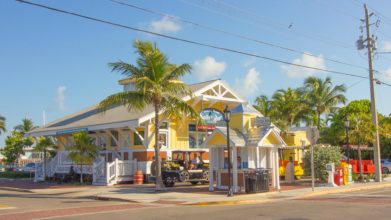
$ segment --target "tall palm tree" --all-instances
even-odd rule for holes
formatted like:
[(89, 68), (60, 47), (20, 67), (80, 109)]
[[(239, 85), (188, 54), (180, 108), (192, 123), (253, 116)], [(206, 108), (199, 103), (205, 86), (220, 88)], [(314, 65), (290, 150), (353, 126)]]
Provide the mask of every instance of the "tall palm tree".
[(256, 104), (252, 106), (263, 114), (263, 116), (268, 117), (270, 116), (272, 108), (271, 107), (271, 102), (267, 96), (265, 95), (260, 95), (260, 96), (256, 98), (255, 103)]
[(345, 85), (338, 85), (333, 87), (333, 85), (330, 77), (327, 77), (323, 80), (317, 77), (312, 76), (305, 79), (304, 84), (304, 90), (306, 93), (306, 98), (316, 114), (316, 121), (317, 127), (320, 131), (321, 125), (321, 121), (320, 119), (322, 114), (330, 112), (332, 108), (336, 107), (339, 104), (344, 104), (347, 100), (344, 94), (343, 94), (346, 90)]
[(5, 125), (6, 118), (0, 115), (0, 135), (2, 132), (6, 132), (6, 123)]
[(14, 127), (15, 130), (19, 132), (23, 135), (36, 128), (37, 128), (37, 125), (36, 127), (31, 119), (24, 118), (23, 120), (22, 118), (22, 123)]
[(154, 147), (155, 153), (156, 171), (156, 191), (164, 189), (161, 174), (161, 163), (159, 141), (159, 113), (163, 111), (163, 117), (170, 118), (180, 118), (184, 116), (195, 119), (199, 119), (197, 112), (180, 97), (191, 95), (191, 90), (180, 78), (189, 72), (191, 68), (188, 64), (176, 65), (169, 63), (167, 56), (158, 49), (155, 44), (149, 42), (135, 41), (134, 46), (138, 55), (135, 66), (121, 61), (109, 64), (113, 71), (119, 71), (134, 83), (134, 89), (131, 91), (125, 91), (109, 96), (100, 103), (100, 108), (104, 110), (113, 105), (125, 105), (130, 110), (142, 111), (148, 106), (153, 106), (155, 115), (154, 126), (155, 143)]
[(73, 145), (69, 147), (69, 149), (70, 153), (69, 153), (68, 157), (77, 164), (80, 165), (80, 183), (83, 183), (83, 165), (87, 165), (92, 164), (94, 160), (98, 155), (98, 147), (93, 143), (96, 141), (85, 132), (79, 132), (81, 133), (76, 133), (73, 135), (74, 143)]
[(273, 94), (272, 99), (272, 110), (273, 108), (272, 115), (276, 120), (278, 125), (284, 129), (291, 126), (299, 124), (302, 119), (303, 119), (307, 109), (308, 109), (307, 105), (303, 98), (301, 91), (297, 89), (288, 88), (287, 90), (282, 89), (278, 90)]

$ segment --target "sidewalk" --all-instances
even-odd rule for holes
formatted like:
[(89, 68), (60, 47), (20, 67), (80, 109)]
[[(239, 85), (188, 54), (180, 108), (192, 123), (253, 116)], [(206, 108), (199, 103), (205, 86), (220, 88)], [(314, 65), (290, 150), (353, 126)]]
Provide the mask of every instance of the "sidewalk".
[[(354, 183), (346, 186), (334, 187), (316, 187), (314, 192), (309, 188), (282, 187), (281, 191), (273, 191), (264, 193), (250, 194), (238, 194), (233, 197), (227, 197), (225, 191), (210, 192), (200, 191), (197, 192), (197, 187), (190, 191), (178, 192), (178, 190), (172, 191), (169, 188), (169, 191), (156, 194), (153, 187), (139, 188), (121, 188), (109, 190), (96, 195), (96, 199), (107, 200), (113, 200), (126, 201), (138, 203), (180, 204), (183, 205), (213, 205), (236, 204), (251, 204), (268, 202), (285, 199), (293, 199), (330, 194), (380, 188), (391, 187), (391, 178), (387, 178), (384, 182), (380, 183), (371, 182), (369, 183)], [(206, 191), (205, 187), (197, 186)]]
[[(208, 185), (200, 185), (194, 186), (187, 184), (179, 184), (175, 187), (169, 188), (164, 192), (156, 193), (154, 184), (134, 185), (128, 184), (113, 186), (80, 186), (58, 185), (51, 185), (44, 187), (46, 184), (36, 186), (29, 189), (23, 189), (33, 193), (72, 198), (92, 198), (102, 200), (124, 201), (142, 204), (193, 205), (213, 205), (236, 204), (251, 204), (293, 199), (330, 194), (380, 188), (391, 187), (391, 178), (387, 178), (381, 183), (372, 182), (368, 183), (358, 183), (337, 187), (316, 187), (314, 193), (309, 185), (304, 186), (299, 184), (293, 185), (283, 184), (280, 191), (272, 191), (264, 193), (250, 194), (241, 193), (231, 197), (226, 197), (226, 191), (222, 191), (208, 192)], [(7, 186), (17, 183), (13, 182)], [(21, 189), (21, 185), (17, 184)], [(4, 190), (8, 190), (4, 186)]]

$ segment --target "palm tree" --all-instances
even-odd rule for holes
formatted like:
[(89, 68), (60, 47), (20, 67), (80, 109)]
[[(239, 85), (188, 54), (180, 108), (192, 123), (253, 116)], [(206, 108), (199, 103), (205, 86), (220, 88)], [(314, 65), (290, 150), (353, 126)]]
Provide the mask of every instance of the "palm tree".
[(264, 95), (260, 95), (262, 96), (257, 97), (255, 101), (255, 105), (252, 106), (264, 115), (262, 116), (268, 117), (270, 116), (272, 108), (271, 107), (271, 102), (268, 98), (268, 97)]
[(299, 124), (302, 119), (303, 119), (306, 112), (308, 108), (306, 103), (303, 99), (302, 92), (298, 89), (289, 88), (286, 90), (282, 89), (278, 90), (273, 94), (271, 102), (272, 102), (272, 107), (273, 111), (272, 112), (273, 117), (277, 122), (275, 123), (283, 129), (295, 125)]
[(159, 112), (163, 112), (163, 117), (170, 118), (180, 118), (184, 116), (194, 119), (199, 119), (197, 112), (180, 97), (191, 95), (191, 90), (180, 78), (189, 72), (191, 68), (188, 64), (176, 65), (169, 63), (167, 56), (158, 49), (155, 44), (149, 42), (135, 41), (134, 46), (138, 55), (135, 66), (121, 61), (109, 64), (113, 71), (119, 71), (134, 83), (134, 90), (121, 92), (108, 97), (100, 103), (100, 108), (104, 110), (114, 105), (125, 105), (130, 110), (142, 111), (148, 106), (153, 106), (155, 115), (154, 126), (155, 143), (154, 147), (155, 151), (156, 173), (156, 191), (164, 189), (161, 176), (161, 165), (159, 141)]
[(80, 183), (83, 183), (83, 165), (86, 165), (91, 164), (98, 155), (98, 148), (94, 143), (94, 139), (88, 136), (89, 135), (85, 132), (79, 132), (81, 133), (77, 133), (73, 134), (74, 143), (69, 149), (70, 153), (69, 153), (68, 157), (77, 164), (80, 165)]
[(320, 131), (321, 123), (320, 117), (323, 113), (327, 113), (331, 111), (331, 109), (342, 103), (343, 105), (347, 99), (343, 93), (347, 90), (344, 84), (333, 87), (330, 77), (326, 77), (325, 80), (312, 76), (305, 79), (304, 84), (304, 90), (306, 93), (306, 98), (312, 108), (316, 114), (316, 121), (317, 127)]
[(58, 147), (54, 144), (54, 143), (51, 138), (47, 137), (43, 137), (39, 138), (38, 142), (35, 147), (34, 150), (39, 152), (43, 152), (44, 166), (44, 176), (46, 180), (46, 174), (47, 166), (46, 168), (47, 154), (48, 152), (52, 151)]
[(32, 120), (30, 119), (24, 118), (23, 120), (22, 118), (22, 123), (14, 127), (15, 130), (19, 132), (23, 135), (27, 133), (36, 128), (38, 127), (36, 126), (34, 126), (34, 124)]
[(0, 135), (2, 132), (6, 132), (6, 123), (5, 125), (6, 118), (0, 115)]

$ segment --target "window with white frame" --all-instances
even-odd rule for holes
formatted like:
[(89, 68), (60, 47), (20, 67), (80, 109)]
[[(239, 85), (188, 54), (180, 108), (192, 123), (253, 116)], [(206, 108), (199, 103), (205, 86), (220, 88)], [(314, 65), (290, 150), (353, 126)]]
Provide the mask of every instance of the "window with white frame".
[(158, 141), (161, 148), (168, 148), (169, 146), (169, 123), (164, 121), (160, 124), (159, 129)]

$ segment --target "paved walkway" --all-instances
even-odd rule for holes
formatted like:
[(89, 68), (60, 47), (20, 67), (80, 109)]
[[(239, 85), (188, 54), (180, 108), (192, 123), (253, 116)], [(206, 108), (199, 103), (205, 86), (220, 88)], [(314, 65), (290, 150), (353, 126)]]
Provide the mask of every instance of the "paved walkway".
[(110, 200), (125, 201), (142, 204), (170, 204), (193, 205), (233, 204), (239, 204), (258, 203), (270, 201), (278, 199), (293, 199), (333, 193), (345, 192), (358, 190), (391, 187), (391, 178), (387, 178), (384, 182), (380, 183), (370, 182), (372, 183), (359, 183), (338, 187), (316, 187), (314, 193), (308, 184), (297, 184), (291, 185), (283, 184), (280, 191), (275, 190), (265, 193), (250, 194), (240, 193), (232, 197), (226, 197), (226, 191), (222, 191), (208, 192), (208, 185), (201, 185), (193, 186), (189, 184), (179, 184), (175, 187), (169, 188), (164, 192), (156, 193), (153, 184), (135, 185), (127, 184), (107, 187), (105, 186), (91, 186), (69, 185), (59, 185), (36, 183), (16, 181), (12, 185), (9, 181), (5, 187), (2, 180), (0, 183), (0, 189), (27, 190), (32, 193), (52, 195), (59, 195), (71, 198), (94, 198), (102, 200)]

